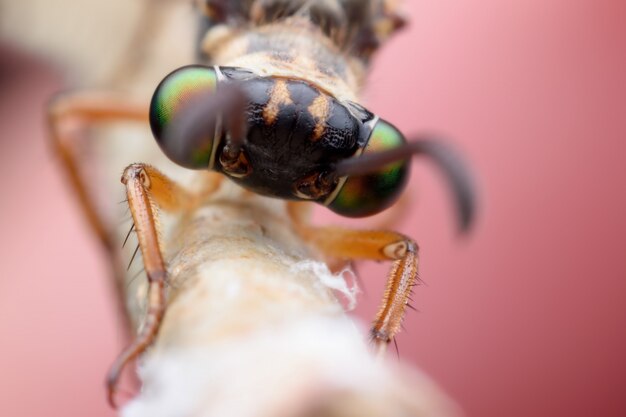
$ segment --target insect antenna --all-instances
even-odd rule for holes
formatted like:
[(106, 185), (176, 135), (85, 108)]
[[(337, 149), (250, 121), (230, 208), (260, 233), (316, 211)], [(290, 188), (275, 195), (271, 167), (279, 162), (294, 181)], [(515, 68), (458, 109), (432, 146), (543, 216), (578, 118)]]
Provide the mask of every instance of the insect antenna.
[(369, 174), (391, 163), (408, 159), (413, 155), (423, 155), (429, 157), (443, 173), (452, 190), (456, 205), (460, 231), (467, 232), (475, 215), (475, 191), (469, 170), (463, 161), (451, 147), (440, 140), (429, 138), (421, 138), (404, 144), (395, 148), (379, 152), (370, 153), (365, 155), (340, 161), (335, 165), (333, 175), (338, 178), (344, 176)]
[(220, 117), (226, 132), (229, 132), (227, 145), (234, 151), (238, 151), (245, 142), (247, 124), (245, 110), (248, 102), (247, 97), (241, 88), (235, 83), (229, 83), (219, 87), (215, 92), (199, 94), (195, 99), (188, 103), (167, 129), (164, 135), (167, 140), (171, 140), (174, 145), (178, 143), (178, 148), (174, 147), (172, 151), (184, 154), (190, 143), (200, 143), (205, 140), (207, 136), (213, 136)]

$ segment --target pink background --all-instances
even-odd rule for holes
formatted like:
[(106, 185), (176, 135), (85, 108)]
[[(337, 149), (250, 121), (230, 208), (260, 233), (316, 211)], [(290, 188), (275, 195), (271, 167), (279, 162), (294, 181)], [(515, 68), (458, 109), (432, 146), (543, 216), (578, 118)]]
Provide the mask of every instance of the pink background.
[[(406, 2), (412, 25), (378, 55), (366, 95), (368, 106), (406, 131), (437, 130), (453, 138), (473, 165), (480, 183), (481, 210), (472, 235), (459, 239), (455, 235), (449, 202), (443, 184), (428, 164), (417, 164), (410, 187), (412, 200), (409, 215), (395, 228), (416, 237), (422, 249), (421, 275), (428, 285), (417, 289), (414, 300), (421, 313), (410, 312), (398, 341), (401, 357), (423, 368), (472, 416), (626, 416), (626, 262), (623, 249), (626, 235), (625, 155), (626, 117), (626, 4), (622, 1), (443, 1)], [(103, 377), (122, 340), (116, 325), (103, 256), (91, 238), (45, 142), (42, 107), (50, 94), (61, 88), (60, 77), (29, 60), (18, 59), (4, 51), (0, 75), (0, 191), (0, 416), (113, 416), (104, 401)], [(366, 263), (359, 266), (368, 290), (357, 313), (367, 318), (374, 314), (387, 267)], [(320, 209), (319, 221), (339, 221)]]

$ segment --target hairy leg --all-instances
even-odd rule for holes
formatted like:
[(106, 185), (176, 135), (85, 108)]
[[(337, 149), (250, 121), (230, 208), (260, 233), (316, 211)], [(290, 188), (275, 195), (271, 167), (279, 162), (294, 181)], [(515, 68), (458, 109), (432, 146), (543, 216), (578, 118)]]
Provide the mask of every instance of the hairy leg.
[(204, 189), (198, 194), (192, 194), (148, 164), (133, 164), (126, 168), (122, 176), (122, 181), (126, 188), (127, 200), (133, 219), (148, 281), (148, 307), (144, 322), (139, 333), (131, 343), (118, 357), (111, 368), (107, 378), (108, 398), (111, 405), (115, 406), (115, 395), (118, 381), (124, 366), (141, 354), (151, 345), (157, 334), (166, 309), (165, 283), (167, 278), (167, 269), (163, 258), (157, 209), (173, 212), (189, 211), (199, 203), (200, 199), (213, 192), (219, 184), (221, 176), (215, 175), (207, 178)]
[(50, 103), (47, 116), (53, 148), (60, 160), (73, 193), (76, 197), (92, 231), (102, 244), (109, 258), (113, 276), (114, 289), (117, 295), (118, 309), (127, 329), (130, 329), (123, 304), (124, 280), (124, 269), (119, 258), (110, 226), (98, 211), (94, 196), (89, 191), (89, 169), (79, 152), (83, 144), (93, 138), (84, 133), (87, 127), (99, 124), (123, 121), (132, 121), (148, 123), (148, 105), (130, 102), (124, 97), (116, 95), (91, 92), (83, 93), (67, 93), (58, 96)]
[(418, 246), (413, 240), (399, 233), (388, 231), (371, 231), (343, 229), (338, 227), (311, 227), (304, 221), (301, 203), (290, 203), (289, 210), (296, 229), (301, 236), (324, 254), (332, 257), (349, 260), (365, 259), (372, 260), (386, 260), (394, 262), (387, 279), (387, 285), (380, 308), (372, 325), (371, 334), (379, 352), (385, 351), (386, 345), (400, 332), (402, 320), (409, 302), (412, 289), (418, 282)]

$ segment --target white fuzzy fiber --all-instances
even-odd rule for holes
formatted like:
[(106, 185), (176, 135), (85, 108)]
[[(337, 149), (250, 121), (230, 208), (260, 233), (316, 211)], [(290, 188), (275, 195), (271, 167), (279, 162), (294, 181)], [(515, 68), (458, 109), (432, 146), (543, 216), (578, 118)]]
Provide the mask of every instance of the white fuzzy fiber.
[(207, 349), (172, 349), (148, 356), (141, 367), (140, 375), (145, 385), (142, 393), (123, 410), (122, 417), (202, 417), (217, 416), (240, 417), (272, 417), (304, 415), (326, 396), (336, 393), (355, 393), (371, 402), (380, 398), (382, 402), (395, 401), (404, 405), (403, 411), (399, 411), (392, 405), (386, 414), (370, 414), (384, 416), (437, 416), (452, 415), (454, 411), (423, 376), (411, 380), (410, 388), (403, 384), (394, 367), (385, 362), (374, 361), (353, 323), (345, 318), (312, 318), (285, 324), (238, 339), (233, 339)]

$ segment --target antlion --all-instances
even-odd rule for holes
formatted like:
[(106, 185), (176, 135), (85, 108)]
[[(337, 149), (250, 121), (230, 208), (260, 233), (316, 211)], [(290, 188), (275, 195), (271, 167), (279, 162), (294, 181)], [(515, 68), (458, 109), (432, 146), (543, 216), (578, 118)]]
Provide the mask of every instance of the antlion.
[[(407, 142), (395, 127), (357, 104), (359, 91), (372, 53), (403, 24), (392, 1), (212, 0), (196, 2), (204, 29), (197, 48), (207, 66), (186, 67), (170, 74), (158, 87), (150, 103), (120, 94), (84, 92), (58, 96), (50, 106), (49, 119), (54, 145), (91, 225), (111, 257), (116, 286), (135, 338), (114, 364), (108, 379), (109, 399), (115, 404), (118, 378), (125, 364), (139, 356), (142, 390), (122, 411), (123, 416), (447, 416), (457, 411), (422, 375), (383, 358), (384, 349), (397, 333), (417, 276), (417, 244), (399, 233), (312, 227), (308, 222), (308, 201), (318, 202), (343, 215), (360, 216), (382, 211), (394, 202), (405, 183), (411, 154), (424, 154), (438, 163), (455, 191), (462, 225), (468, 225), (472, 212), (472, 194), (465, 170), (450, 149), (426, 137)], [(125, 37), (128, 50), (116, 50), (114, 69), (99, 77), (116, 90), (133, 90), (135, 97), (147, 97), (167, 72), (190, 61), (172, 34), (186, 32), (188, 6), (177, 1), (143, 2), (144, 10), (136, 13), (137, 31)], [(370, 333), (374, 350), (359, 327), (346, 317), (337, 292), (353, 304), (355, 293), (341, 274), (333, 274), (322, 260), (335, 258), (394, 261), (383, 302)], [(115, 193), (111, 184), (98, 178), (118, 178), (123, 169), (122, 180), (145, 270), (145, 277), (124, 271), (119, 250), (127, 240), (98, 200)], [(77, 149), (87, 142), (106, 164), (99, 175)], [(130, 125), (150, 123), (161, 150)], [(37, 39), (23, 41), (38, 46), (55, 40)]]

